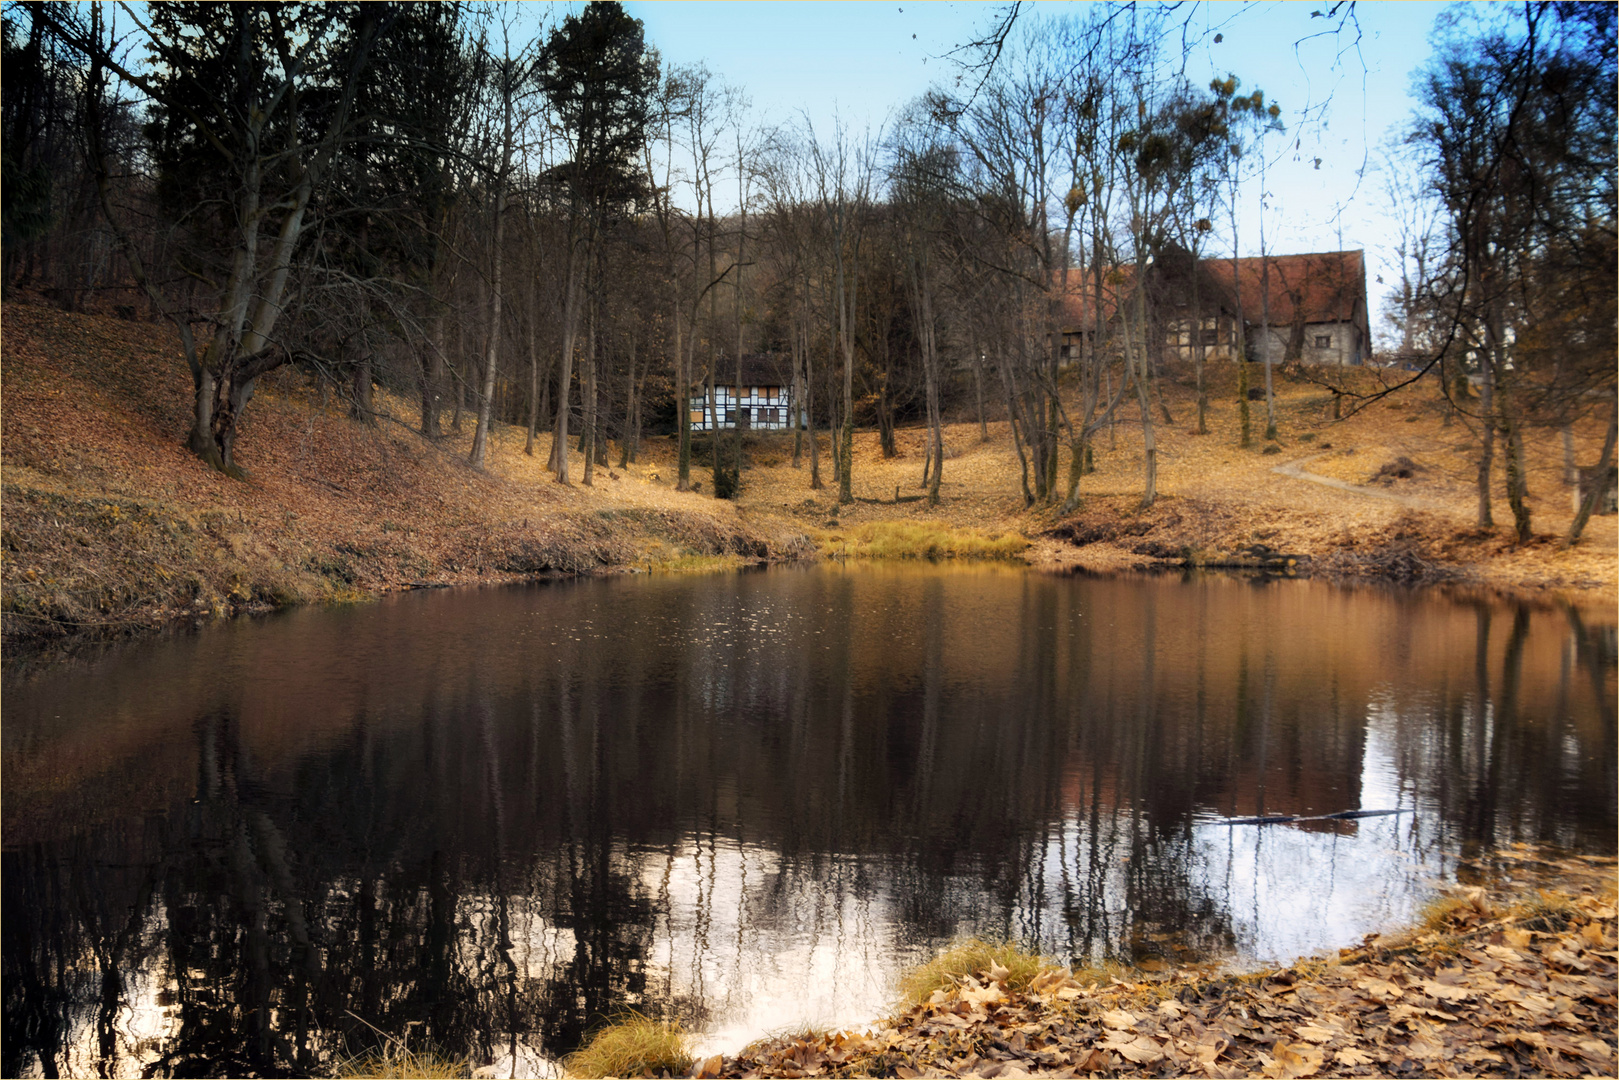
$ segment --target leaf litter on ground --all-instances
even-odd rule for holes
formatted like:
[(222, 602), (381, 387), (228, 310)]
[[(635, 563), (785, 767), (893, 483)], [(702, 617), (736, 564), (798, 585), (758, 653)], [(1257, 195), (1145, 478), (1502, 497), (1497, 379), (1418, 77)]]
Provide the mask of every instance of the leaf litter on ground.
[(1014, 990), (999, 963), (966, 975), (863, 1031), (840, 1031), (757, 1043), (734, 1057), (720, 1055), (702, 1062), (692, 1074), (708, 1077), (1151, 1076), (1306, 1078), (1320, 1076), (1561, 1076), (1616, 1074), (1616, 890), (1613, 858), (1561, 857), (1523, 846), (1492, 854), (1464, 868), (1464, 880), (1431, 906), (1424, 924), (1402, 933), (1369, 936), (1359, 945), (1283, 967), (1238, 974), (1191, 967), (1098, 976), (1050, 966)]

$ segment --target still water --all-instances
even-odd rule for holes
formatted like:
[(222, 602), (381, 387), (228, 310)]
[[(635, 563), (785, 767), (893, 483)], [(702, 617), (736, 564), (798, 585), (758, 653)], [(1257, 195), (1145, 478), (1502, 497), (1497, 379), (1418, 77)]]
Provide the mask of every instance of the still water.
[[(628, 1009), (681, 1017), (717, 1050), (796, 1024), (853, 1025), (882, 1012), (897, 974), (957, 935), (1010, 936), (1075, 960), (1283, 959), (1344, 944), (1409, 918), (1472, 849), (1520, 841), (1611, 854), (1616, 833), (1615, 626), (1569, 610), (1289, 582), (1054, 579), (1010, 570), (856, 567), (612, 580), (408, 595), (368, 607), (287, 613), (4, 677), (3, 1076), (321, 1074), (386, 1031), (467, 1054), (507, 1075), (543, 1072), (604, 1017)], [(1405, 808), (1401, 816), (1262, 827), (1217, 825), (1222, 817)]]

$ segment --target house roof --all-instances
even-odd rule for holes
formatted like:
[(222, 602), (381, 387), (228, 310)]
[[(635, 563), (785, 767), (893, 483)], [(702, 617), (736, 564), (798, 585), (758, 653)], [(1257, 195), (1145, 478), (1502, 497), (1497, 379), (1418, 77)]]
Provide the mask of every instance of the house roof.
[[(777, 353), (754, 353), (741, 356), (742, 385), (751, 387), (786, 386), (791, 382), (791, 372), (790, 357)], [(735, 383), (737, 371), (735, 357), (721, 356), (717, 362), (717, 385), (730, 386)], [(694, 385), (706, 385), (706, 371)]]
[(1288, 325), (1297, 320), (1305, 323), (1365, 321), (1365, 276), (1363, 251), (1344, 251), (1237, 259), (1234, 273), (1231, 259), (1205, 259), (1201, 264), (1230, 293), (1235, 281), (1240, 281), (1244, 319), (1257, 323), (1267, 260), (1269, 264), (1268, 314), (1271, 325)]
[[(1262, 308), (1261, 294), (1265, 281), (1265, 263), (1269, 263), (1268, 313), (1272, 326), (1290, 324), (1299, 311), (1305, 323), (1337, 321), (1366, 323), (1364, 255), (1358, 250), (1235, 259), (1223, 258), (1201, 258), (1196, 265), (1204, 307), (1235, 311), (1235, 282), (1240, 281), (1244, 321), (1257, 325)], [(1181, 308), (1190, 300), (1189, 256), (1177, 248), (1149, 271), (1149, 287), (1159, 294), (1158, 302)], [(1094, 325), (1095, 283), (1089, 272), (1071, 268), (1063, 303), (1065, 327), (1071, 330)], [(1134, 292), (1135, 266), (1126, 263), (1104, 272), (1099, 310), (1104, 321), (1114, 319), (1121, 304)]]

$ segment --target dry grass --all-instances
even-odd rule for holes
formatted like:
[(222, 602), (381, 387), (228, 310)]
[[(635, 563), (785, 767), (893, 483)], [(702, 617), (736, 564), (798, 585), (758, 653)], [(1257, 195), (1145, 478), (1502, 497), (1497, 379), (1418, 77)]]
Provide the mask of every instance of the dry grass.
[(1061, 967), (1048, 957), (1026, 951), (1014, 943), (994, 943), (971, 938), (950, 948), (930, 962), (912, 972), (901, 981), (899, 988), (905, 999), (913, 1003), (925, 1002), (937, 990), (952, 988), (969, 976), (985, 981), (993, 978), (1010, 991), (1023, 990), (1042, 972)]
[(935, 561), (951, 559), (974, 560), (1016, 560), (1029, 546), (1029, 539), (1014, 531), (994, 532), (933, 522), (913, 521), (875, 521), (837, 530), (809, 530), (823, 556), (875, 559), (922, 560)]
[(369, 1055), (344, 1063), (335, 1074), (339, 1080), (456, 1080), (471, 1076), (470, 1064), (465, 1060), (444, 1057), (430, 1051), (415, 1052), (400, 1048)]
[(688, 1049), (687, 1038), (680, 1025), (633, 1014), (598, 1031), (586, 1045), (565, 1059), (564, 1066), (568, 1074), (586, 1080), (609, 1077), (628, 1077), (659, 1074), (682, 1075), (690, 1070), (694, 1061)]

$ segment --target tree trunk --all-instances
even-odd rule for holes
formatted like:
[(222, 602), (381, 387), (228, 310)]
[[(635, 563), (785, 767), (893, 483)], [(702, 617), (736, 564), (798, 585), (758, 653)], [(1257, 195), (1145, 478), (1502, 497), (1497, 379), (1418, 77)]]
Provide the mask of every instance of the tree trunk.
[(689, 353), (690, 347), (683, 338), (684, 328), (682, 314), (677, 305), (674, 316), (676, 367), (676, 391), (678, 410), (678, 420), (677, 491), (690, 491), (691, 435), (691, 408), (692, 370)]
[(444, 318), (441, 313), (433, 317), (428, 355), (424, 359), (421, 392), (421, 434), (430, 439), (437, 439), (441, 436), (440, 409), (444, 375)]
[(973, 359), (977, 419), (980, 432), (980, 442), (987, 443), (990, 437), (987, 428), (987, 421), (985, 407), (985, 395), (983, 365), (983, 355), (981, 350), (975, 348)]
[(528, 347), (530, 375), (529, 381), (527, 430), (524, 451), (525, 455), (532, 457), (541, 413), (539, 400), (540, 380), (540, 364), (538, 346), (538, 312), (535, 268), (531, 267), (529, 277)]
[(1578, 542), (1599, 500), (1604, 499), (1615, 469), (1614, 458), (1616, 441), (1619, 441), (1619, 398), (1616, 398), (1599, 460), (1590, 488), (1580, 502), (1578, 510), (1564, 541), (1565, 548)]
[(1007, 365), (1003, 349), (998, 357), (998, 363), (1007, 397), (1008, 417), (1020, 466), (1020, 480), (1026, 507), (1034, 504), (1034, 498), (1029, 486), (1029, 462), (1020, 428), (1018, 409), (1015, 390), (1011, 374)]
[[(1207, 399), (1205, 379), (1206, 348), (1204, 344), (1204, 320), (1200, 304), (1200, 277), (1195, 246), (1192, 255), (1192, 305), (1194, 317), (1194, 331), (1193, 352), (1195, 371), (1197, 421), (1195, 433), (1199, 435), (1207, 435)], [(1218, 337), (1218, 314), (1215, 320), (1215, 332)]]
[(1480, 366), (1481, 380), (1479, 396), (1481, 426), (1481, 453), (1477, 476), (1477, 489), (1478, 501), (1477, 524), (1479, 528), (1494, 528), (1491, 500), (1492, 469), (1494, 452), (1495, 420), (1493, 384), (1493, 363), (1486, 357)]
[(581, 435), (581, 450), (584, 455), (584, 472), (581, 483), (585, 486), (593, 486), (594, 466), (597, 458), (596, 443), (596, 431), (598, 414), (597, 359), (597, 322), (599, 313), (596, 299), (593, 295), (587, 315), (587, 340), (582, 392), (584, 412)]
[(576, 343), (580, 296), (578, 253), (572, 249), (578, 240), (570, 235), (563, 315), (563, 336), (558, 379), (556, 420), (554, 424), (551, 457), (548, 466), (555, 474), (556, 483), (569, 484), (568, 432), (573, 368), (573, 354)]
[(820, 449), (815, 426), (814, 401), (814, 379), (813, 358), (808, 339), (808, 328), (806, 324), (805, 335), (806, 366), (805, 377), (805, 419), (810, 447), (811, 475), (811, 490), (819, 490), (823, 488), (820, 466)]

